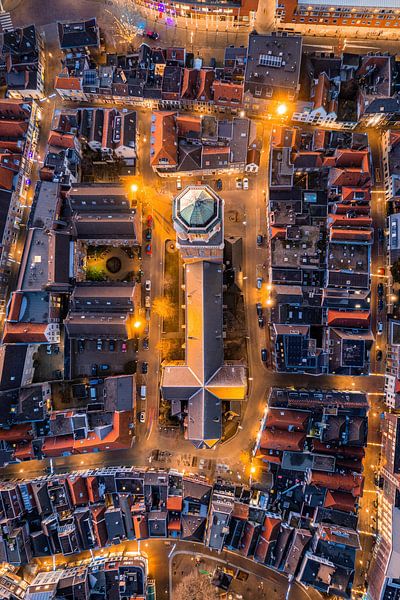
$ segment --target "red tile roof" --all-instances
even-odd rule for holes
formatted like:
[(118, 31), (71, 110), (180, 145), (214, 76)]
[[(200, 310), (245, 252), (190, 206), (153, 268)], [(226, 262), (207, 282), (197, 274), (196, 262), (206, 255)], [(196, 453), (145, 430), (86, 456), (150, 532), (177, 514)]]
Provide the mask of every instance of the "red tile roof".
[(176, 125), (178, 137), (185, 137), (189, 132), (193, 132), (200, 133), (201, 131), (201, 120), (199, 116), (185, 115), (176, 115)]
[(42, 323), (6, 322), (4, 330), (3, 343), (44, 343), (48, 341), (45, 334), (48, 324), (46, 323)]
[(353, 229), (349, 229), (331, 228), (330, 231), (330, 240), (347, 240), (351, 243), (353, 240), (362, 241), (371, 241), (373, 234), (372, 228), (371, 230)]
[(49, 436), (44, 438), (44, 442), (42, 446), (42, 450), (44, 455), (50, 457), (60, 456), (65, 452), (72, 453), (74, 443), (74, 439), (72, 435), (66, 435), (62, 436)]
[(34, 459), (34, 454), (32, 442), (27, 443), (18, 445), (14, 452), (14, 457), (20, 460), (23, 460)]
[(328, 473), (312, 470), (308, 477), (309, 483), (318, 487), (324, 487), (331, 490), (350, 492), (354, 497), (358, 497), (362, 495), (364, 482), (364, 476), (357, 474), (350, 474)]
[(74, 505), (87, 504), (89, 500), (86, 483), (83, 477), (79, 476), (71, 476), (71, 474), (67, 480), (72, 500)]
[(27, 132), (28, 126), (28, 121), (12, 120), (0, 120), (0, 137), (23, 138)]
[(90, 502), (94, 503), (99, 501), (100, 499), (99, 488), (98, 484), (97, 477), (93, 476), (90, 476), (86, 478), (86, 482), (88, 493), (88, 497)]
[(13, 189), (13, 183), (15, 175), (15, 173), (12, 169), (6, 168), (0, 165), (0, 188), (10, 191)]
[(273, 428), (284, 430), (293, 429), (297, 431), (305, 431), (310, 414), (308, 411), (297, 411), (292, 409), (276, 408), (270, 408), (268, 412), (265, 424), (265, 427), (270, 429)]
[(168, 160), (167, 166), (176, 166), (178, 161), (177, 148), (177, 136), (175, 124), (175, 117), (176, 113), (172, 112), (153, 112), (154, 121), (152, 125), (152, 148), (151, 165), (158, 166), (161, 160), (165, 159)]
[(240, 106), (243, 101), (244, 88), (244, 84), (239, 84), (228, 82), (214, 81), (213, 86), (214, 100), (215, 104), (219, 105), (227, 105)]
[(54, 146), (66, 149), (75, 148), (75, 137), (73, 134), (65, 133), (60, 133), (52, 131), (49, 136), (48, 142), (50, 146)]
[(342, 327), (367, 328), (369, 327), (370, 319), (370, 310), (364, 311), (341, 311), (330, 309), (328, 309), (328, 317), (327, 322), (329, 326)]
[(345, 492), (333, 491), (327, 490), (324, 503), (324, 507), (329, 508), (351, 512), (355, 510), (355, 498), (350, 494)]
[(173, 510), (180, 511), (182, 508), (182, 504), (183, 500), (182, 496), (169, 496), (167, 499), (167, 510)]
[(171, 531), (180, 531), (181, 527), (180, 519), (179, 517), (175, 517), (173, 518), (169, 518), (168, 525), (168, 530)]
[(60, 75), (60, 76), (56, 77), (55, 84), (55, 89), (66, 90), (72, 90), (77, 91), (82, 90), (81, 79), (76, 77), (68, 77)]
[(267, 430), (262, 431), (260, 447), (262, 448), (271, 449), (282, 451), (299, 450), (303, 450), (306, 437), (305, 433), (299, 432), (277, 431)]
[(0, 441), (16, 442), (30, 439), (33, 437), (32, 430), (32, 426), (30, 422), (26, 424), (13, 425), (10, 429), (0, 429)]

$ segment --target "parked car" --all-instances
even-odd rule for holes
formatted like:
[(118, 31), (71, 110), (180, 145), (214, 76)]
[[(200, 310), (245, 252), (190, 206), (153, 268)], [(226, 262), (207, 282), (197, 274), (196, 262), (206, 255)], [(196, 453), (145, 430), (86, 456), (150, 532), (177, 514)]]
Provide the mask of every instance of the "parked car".
[(60, 347), (57, 345), (55, 345), (53, 351), (53, 353), (57, 355), (60, 351)]
[(141, 370), (142, 374), (146, 374), (148, 371), (148, 363), (146, 362), (142, 362)]
[(263, 242), (263, 235), (259, 234), (257, 236), (257, 245), (258, 247), (262, 246)]
[(99, 351), (103, 350), (103, 343), (102, 339), (99, 338), (97, 341), (97, 350)]
[(159, 34), (156, 32), (151, 30), (147, 30), (146, 33), (146, 37), (153, 40), (157, 40), (159, 38)]
[(146, 419), (145, 411), (141, 411), (139, 414), (139, 422), (141, 423), (145, 423)]
[(243, 188), (244, 190), (248, 190), (249, 188), (249, 180), (246, 176), (244, 179), (243, 177)]
[(78, 342), (78, 352), (83, 352), (84, 350), (85, 345), (85, 341), (83, 339), (79, 339)]
[(378, 275), (385, 275), (385, 268), (383, 267), (379, 267), (377, 270)]
[(256, 305), (256, 308), (258, 317), (261, 317), (263, 314), (262, 304), (259, 301)]
[(264, 348), (262, 349), (261, 350), (261, 359), (263, 362), (267, 362), (268, 354), (266, 349)]
[(143, 339), (142, 345), (144, 350), (148, 350), (149, 348), (149, 340), (147, 337)]
[(46, 353), (49, 355), (53, 354), (52, 353), (52, 347), (51, 345), (47, 345), (46, 349)]
[(152, 256), (152, 247), (151, 243), (150, 243), (145, 246), (145, 251), (146, 255), (151, 256)]
[(381, 297), (384, 295), (384, 286), (382, 282), (378, 284), (377, 289), (378, 296)]
[(216, 63), (217, 65), (215, 57), (212, 57), (210, 60), (210, 67), (213, 69), (217, 68), (216, 67)]
[(110, 365), (105, 363), (99, 365), (99, 370), (102, 371), (106, 371), (110, 370)]
[(222, 179), (218, 178), (220, 179), (217, 179), (216, 183), (216, 187), (218, 191), (221, 191), (223, 188), (223, 184)]
[(145, 236), (146, 240), (150, 241), (152, 238), (152, 232), (151, 228), (147, 228), (145, 232)]
[(97, 385), (103, 383), (103, 379), (101, 378), (97, 378), (95, 379), (89, 379), (89, 385)]
[(376, 353), (376, 361), (380, 361), (382, 360), (383, 354), (382, 350), (377, 350)]
[(236, 189), (241, 189), (243, 188), (243, 184), (242, 179), (238, 178), (236, 178)]
[(151, 299), (149, 295), (146, 295), (145, 298), (145, 308), (150, 308), (151, 306)]
[(182, 188), (182, 182), (180, 178), (177, 178), (176, 183), (176, 188), (177, 190), (181, 190)]
[(147, 392), (147, 386), (145, 385), (141, 385), (140, 388), (140, 397), (142, 400), (146, 400)]
[(93, 376), (97, 376), (98, 368), (97, 364), (92, 364), (91, 367), (91, 375)]
[(115, 351), (115, 340), (110, 340), (109, 343), (109, 351)]
[(381, 228), (379, 228), (378, 231), (378, 238), (380, 242), (383, 242), (384, 240), (384, 230)]
[(125, 353), (126, 351), (127, 353), (127, 344), (126, 342), (122, 342), (121, 347), (121, 351)]
[(381, 321), (379, 321), (377, 325), (377, 334), (380, 335), (382, 334), (383, 330), (383, 322)]
[(147, 218), (147, 226), (148, 228), (152, 228), (153, 226), (153, 219), (152, 215), (148, 215)]
[(264, 318), (263, 316), (259, 316), (258, 319), (258, 324), (260, 328), (263, 328), (264, 326)]
[(257, 289), (260, 290), (262, 287), (263, 282), (263, 278), (261, 277), (257, 277), (256, 284)]
[(381, 311), (384, 309), (384, 302), (383, 298), (379, 298), (378, 303), (378, 310)]
[(146, 280), (145, 285), (145, 290), (146, 292), (150, 292), (151, 290), (151, 280)]

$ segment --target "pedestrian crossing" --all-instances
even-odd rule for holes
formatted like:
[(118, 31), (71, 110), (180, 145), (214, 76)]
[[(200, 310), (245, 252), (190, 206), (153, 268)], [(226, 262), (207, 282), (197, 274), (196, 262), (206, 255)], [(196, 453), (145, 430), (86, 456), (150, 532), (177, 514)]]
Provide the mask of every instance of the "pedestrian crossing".
[(9, 31), (13, 31), (14, 29), (12, 22), (11, 16), (9, 12), (1, 12), (0, 15), (0, 25), (3, 32)]

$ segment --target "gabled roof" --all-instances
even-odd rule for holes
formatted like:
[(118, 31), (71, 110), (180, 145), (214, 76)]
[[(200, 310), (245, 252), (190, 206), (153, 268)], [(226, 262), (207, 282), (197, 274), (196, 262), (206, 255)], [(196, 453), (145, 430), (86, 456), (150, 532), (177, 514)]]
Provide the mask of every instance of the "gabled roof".
[(177, 135), (175, 123), (175, 119), (176, 113), (172, 112), (156, 112), (152, 114), (151, 153), (151, 164), (154, 165), (164, 164), (163, 161), (166, 160), (168, 166), (177, 166), (178, 161), (177, 150)]

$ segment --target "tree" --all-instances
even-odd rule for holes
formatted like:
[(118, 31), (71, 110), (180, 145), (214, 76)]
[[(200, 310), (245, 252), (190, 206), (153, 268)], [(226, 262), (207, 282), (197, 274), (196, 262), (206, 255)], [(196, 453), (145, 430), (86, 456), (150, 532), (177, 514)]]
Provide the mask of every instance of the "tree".
[(106, 274), (104, 270), (96, 266), (88, 266), (85, 273), (86, 275), (86, 279), (89, 281), (105, 281), (106, 279)]
[(391, 267), (391, 272), (394, 282), (399, 283), (400, 283), (400, 259), (397, 259), (393, 264)]
[(177, 599), (192, 600), (218, 600), (218, 595), (216, 589), (211, 583), (209, 577), (206, 575), (200, 575), (195, 572), (193, 572), (188, 575), (184, 576), (175, 589), (173, 597)]
[(162, 296), (154, 298), (152, 305), (153, 311), (164, 320), (172, 320), (176, 315), (176, 310), (174, 305), (170, 296)]
[(167, 338), (161, 338), (157, 345), (157, 349), (161, 352), (162, 360), (172, 360), (176, 359), (176, 355), (179, 349), (179, 341), (175, 339)]

